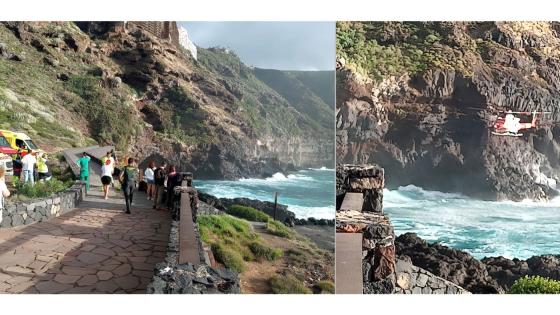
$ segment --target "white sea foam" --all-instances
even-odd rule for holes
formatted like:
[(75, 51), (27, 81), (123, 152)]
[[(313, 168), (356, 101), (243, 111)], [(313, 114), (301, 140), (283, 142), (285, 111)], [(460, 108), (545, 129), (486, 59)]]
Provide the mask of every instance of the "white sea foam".
[(233, 198), (242, 197), (267, 201), (274, 201), (275, 194), (278, 193), (278, 202), (287, 205), (290, 211), (294, 212), (298, 218), (306, 218), (310, 217), (330, 219), (334, 218), (334, 176), (324, 170), (303, 170), (287, 175), (281, 173), (277, 173), (268, 178), (263, 179), (247, 178), (237, 181), (215, 180), (195, 180), (195, 186), (202, 191), (220, 198)]
[(319, 219), (333, 219), (335, 211), (335, 205), (333, 204), (332, 206), (316, 207), (310, 207), (293, 205), (289, 205), (287, 210), (294, 212), (298, 218), (306, 218), (313, 217)]
[(518, 202), (506, 201), (494, 202), (477, 200), (458, 194), (445, 193), (434, 191), (427, 191), (411, 185), (394, 190), (384, 190), (384, 210), (390, 215), (397, 233), (414, 232), (431, 242), (439, 242), (452, 247), (466, 250), (478, 258), (502, 255), (506, 257), (526, 258), (535, 255), (560, 253), (560, 220), (559, 197), (549, 202), (538, 202), (530, 201)]
[(335, 171), (334, 169), (330, 169), (324, 166), (323, 166), (319, 168), (309, 168), (309, 170), (322, 171), (330, 171), (334, 172)]

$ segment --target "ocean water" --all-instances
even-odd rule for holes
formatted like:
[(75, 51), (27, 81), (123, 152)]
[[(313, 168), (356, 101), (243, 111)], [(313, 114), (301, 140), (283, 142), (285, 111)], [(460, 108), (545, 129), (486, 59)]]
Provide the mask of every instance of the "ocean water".
[(281, 173), (276, 173), (272, 177), (264, 179), (255, 179), (251, 178), (234, 181), (222, 180), (194, 180), (195, 187), (199, 190), (213, 195), (220, 198), (230, 198), (243, 197), (273, 202), (275, 192), (279, 192), (278, 199), (279, 203), (287, 205), (289, 210), (295, 213), (297, 218), (306, 218), (311, 217), (329, 219), (333, 219), (335, 215), (335, 174), (333, 169), (323, 168), (301, 170), (295, 173), (286, 175)]
[(397, 235), (409, 232), (414, 232), (424, 239), (431, 243), (436, 242), (458, 249), (465, 250), (477, 258), (496, 256), (525, 259), (534, 255), (549, 254), (560, 254), (560, 199), (555, 199), (548, 202), (534, 202), (530, 201), (518, 202), (493, 202), (476, 200), (462, 195), (423, 190), (414, 186), (408, 186), (393, 190), (385, 190), (384, 195), (384, 210), (391, 218)]

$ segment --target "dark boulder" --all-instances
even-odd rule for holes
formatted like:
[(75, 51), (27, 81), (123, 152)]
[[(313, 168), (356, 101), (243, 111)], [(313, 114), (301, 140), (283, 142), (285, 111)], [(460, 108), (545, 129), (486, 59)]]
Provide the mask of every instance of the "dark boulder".
[(453, 283), (473, 293), (503, 293), (503, 288), (488, 273), (485, 264), (477, 260), (468, 253), (438, 244), (430, 244), (413, 233), (406, 233), (396, 238), (395, 242), (397, 257), (405, 259), (408, 257), (414, 265), (427, 270), (432, 273)]

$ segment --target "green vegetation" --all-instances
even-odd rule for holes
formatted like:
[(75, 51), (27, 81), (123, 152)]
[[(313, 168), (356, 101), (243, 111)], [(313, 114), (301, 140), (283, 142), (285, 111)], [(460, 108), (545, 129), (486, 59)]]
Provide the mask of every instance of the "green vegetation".
[[(351, 64), (355, 66), (357, 71), (377, 81), (393, 75), (412, 74), (424, 71), (429, 68), (450, 69), (460, 70), (466, 75), (472, 75), (468, 61), (452, 47), (453, 43), (447, 43), (439, 28), (435, 27), (433, 22), (337, 22), (336, 45), (338, 56), (344, 58)], [(473, 42), (464, 42), (463, 48), (474, 49), (477, 45)]]
[(216, 259), (227, 267), (232, 269), (239, 273), (245, 271), (244, 259), (241, 254), (228, 246), (221, 243), (214, 243), (211, 245), (211, 249)]
[(206, 215), (198, 217), (197, 221), (202, 241), (210, 245), (213, 253), (218, 261), (226, 266), (242, 273), (245, 269), (244, 261), (250, 261), (262, 259), (271, 260), (276, 260), (282, 256), (282, 250), (270, 247), (263, 242), (259, 236), (252, 231), (250, 226), (247, 221), (226, 215)]
[[(310, 87), (298, 79), (298, 71), (291, 72), (278, 70), (254, 68), (253, 71), (256, 76), (281, 95), (293, 106), (301, 113), (313, 118), (311, 122), (314, 129), (321, 129), (321, 127), (328, 129), (333, 129), (333, 125), (332, 116), (333, 118), (332, 106), (327, 105), (319, 96), (312, 91)], [(331, 98), (329, 103), (334, 103), (334, 72), (326, 72), (320, 72), (324, 77), (332, 79), (329, 87), (322, 87), (327, 91), (322, 91), (322, 89), (316, 88), (323, 94), (330, 92)], [(315, 78), (310, 75), (304, 76), (300, 75), (301, 79)]]
[[(265, 82), (259, 74), (258, 69), (253, 69), (243, 64), (236, 54), (226, 49), (217, 47), (206, 49), (200, 48), (198, 51), (200, 72), (204, 74), (205, 71), (220, 74), (219, 84), (224, 85), (236, 98), (233, 105), (236, 109), (236, 115), (246, 122), (259, 134), (270, 134), (292, 136), (312, 135), (323, 138), (328, 131), (333, 132), (332, 118), (335, 109), (327, 105), (319, 97), (306, 87), (301, 87), (302, 83), (294, 76), (286, 72), (272, 73), (271, 81)], [(290, 87), (297, 87), (301, 95), (297, 95), (290, 101), (289, 96), (291, 92)], [(315, 110), (310, 110), (311, 106)]]
[(323, 281), (319, 281), (316, 286), (317, 286), (320, 291), (320, 293), (325, 294), (334, 294), (335, 292), (335, 286), (333, 282), (331, 281), (325, 280), (321, 280)]
[(268, 232), (274, 235), (279, 236), (285, 238), (293, 239), (296, 238), (296, 232), (288, 227), (282, 223), (278, 221), (271, 220), (266, 224), (266, 228)]
[(270, 261), (273, 261), (281, 257), (282, 257), (283, 253), (281, 249), (278, 249), (270, 247), (258, 241), (253, 241), (248, 246), (252, 253), (257, 257), (263, 257)]
[(73, 110), (86, 117), (90, 123), (91, 134), (94, 138), (102, 143), (110, 143), (116, 145), (118, 149), (126, 148), (131, 138), (139, 132), (139, 123), (134, 123), (137, 119), (134, 114), (134, 109), (127, 100), (127, 94), (117, 89), (108, 89), (101, 86), (101, 78), (87, 74), (85, 75), (75, 75), (71, 76), (66, 84), (66, 89), (80, 97), (76, 98), (68, 93), (63, 94), (68, 101), (73, 102)]
[[(56, 193), (64, 190), (70, 187), (74, 183), (71, 181), (63, 182), (57, 179), (53, 178), (47, 181), (42, 181), (36, 182), (33, 186), (29, 183), (18, 182), (14, 184), (18, 195), (22, 195), (27, 198), (42, 198), (51, 196)], [(15, 197), (19, 199), (19, 196)]]
[(277, 275), (271, 278), (270, 282), (272, 289), (273, 293), (278, 294), (312, 294), (311, 289), (307, 288), (303, 281), (300, 280), (294, 276), (290, 274), (290, 275), (283, 276)]
[(228, 214), (251, 221), (256, 222), (268, 222), (271, 218), (270, 216), (263, 212), (254, 208), (240, 205), (233, 205), (226, 210)]
[(517, 280), (516, 280), (508, 292), (510, 294), (560, 294), (560, 281), (547, 278), (539, 276), (525, 276)]

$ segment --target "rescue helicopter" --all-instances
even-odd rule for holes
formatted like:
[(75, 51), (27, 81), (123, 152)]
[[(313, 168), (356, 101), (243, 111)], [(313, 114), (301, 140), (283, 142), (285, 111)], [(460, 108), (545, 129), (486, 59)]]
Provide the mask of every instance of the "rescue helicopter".
[[(552, 112), (544, 112), (540, 111), (526, 112), (513, 111), (509, 111), (500, 113), (496, 119), (493, 125), (493, 130), (491, 133), (498, 136), (504, 136), (519, 137), (523, 135), (520, 131), (525, 130), (529, 130), (537, 127), (544, 116)], [(530, 116), (531, 118), (530, 122), (521, 122), (521, 118), (520, 115), (526, 116)]]

